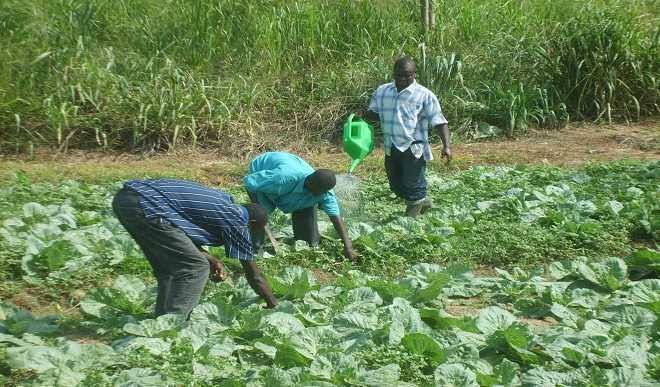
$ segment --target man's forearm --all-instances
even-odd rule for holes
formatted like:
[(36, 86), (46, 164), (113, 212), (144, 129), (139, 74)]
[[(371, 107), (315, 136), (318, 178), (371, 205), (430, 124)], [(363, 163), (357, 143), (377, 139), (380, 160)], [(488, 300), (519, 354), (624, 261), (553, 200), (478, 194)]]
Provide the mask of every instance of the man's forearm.
[(274, 203), (267, 197), (267, 195), (262, 192), (256, 191), (250, 191), (246, 189), (247, 194), (250, 199), (251, 203), (258, 204), (268, 211), (268, 213), (272, 212), (276, 207)]
[(256, 265), (253, 261), (240, 261), (245, 271), (246, 279), (248, 283), (254, 291), (264, 299), (269, 307), (273, 307), (277, 305), (277, 300), (273, 294), (272, 291)]
[(364, 115), (364, 119), (370, 124), (374, 126), (376, 126), (380, 123), (378, 114), (370, 110), (367, 110)]
[(330, 219), (336, 231), (340, 237), (345, 247), (352, 249), (352, 243), (349, 237), (344, 224), (339, 216), (331, 216)]
[(260, 275), (254, 277), (246, 276), (246, 278), (252, 289), (264, 299), (269, 307), (273, 307), (277, 305), (277, 300), (273, 294), (268, 284), (262, 276)]
[(449, 148), (451, 147), (450, 138), (450, 133), (449, 129), (448, 124), (444, 123), (446, 124), (441, 124), (437, 126), (436, 126), (439, 130), (440, 136), (443, 143), (444, 147)]

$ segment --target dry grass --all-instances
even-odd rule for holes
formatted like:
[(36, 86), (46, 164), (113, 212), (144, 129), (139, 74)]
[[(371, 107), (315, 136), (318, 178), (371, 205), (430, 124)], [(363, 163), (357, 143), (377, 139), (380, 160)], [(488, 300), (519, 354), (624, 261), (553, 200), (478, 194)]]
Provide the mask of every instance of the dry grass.
[[(448, 168), (438, 157), (430, 167), (439, 170), (462, 169), (481, 164), (547, 164), (569, 166), (586, 163), (626, 158), (660, 160), (660, 122), (649, 121), (638, 125), (598, 126), (594, 125), (572, 126), (560, 131), (539, 131), (522, 138), (470, 143), (460, 143), (453, 146), (454, 160)], [(239, 185), (249, 161), (258, 151), (244, 152), (241, 157), (227, 157), (222, 149), (186, 149), (168, 153), (160, 153), (150, 156), (122, 153), (92, 152), (74, 152), (59, 154), (46, 150), (37, 151), (33, 158), (5, 156), (0, 160), (1, 178), (7, 178), (13, 171), (24, 170), (34, 179), (56, 181), (68, 178), (78, 179), (89, 182), (100, 182), (133, 178), (166, 176), (190, 179), (219, 186)], [(297, 144), (286, 149), (299, 154), (314, 166), (343, 171), (348, 167), (348, 157), (336, 146), (324, 144), (314, 149), (307, 149)], [(383, 174), (382, 162), (384, 155), (382, 149), (378, 149), (357, 170), (357, 175)], [(439, 145), (435, 144), (435, 155), (440, 156)]]
[(534, 132), (529, 136), (518, 139), (493, 142), (464, 144), (457, 147), (456, 153), (462, 158), (462, 162), (472, 164), (494, 163), (499, 164), (539, 164), (544, 163), (563, 166), (577, 165), (591, 162), (612, 160), (625, 158), (648, 159), (660, 159), (660, 123), (653, 121), (649, 121), (642, 124), (634, 125), (617, 125), (605, 126), (585, 125), (581, 126), (573, 125), (561, 131), (544, 131)]

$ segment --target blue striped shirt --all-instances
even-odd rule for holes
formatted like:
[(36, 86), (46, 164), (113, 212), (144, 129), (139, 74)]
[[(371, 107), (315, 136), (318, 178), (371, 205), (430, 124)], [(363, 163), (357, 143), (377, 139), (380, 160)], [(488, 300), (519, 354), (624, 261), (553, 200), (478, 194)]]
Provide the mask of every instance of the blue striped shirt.
[(379, 115), (379, 119), (384, 136), (384, 148), (386, 155), (390, 154), (391, 147), (395, 146), (399, 151), (404, 152), (410, 148), (415, 157), (419, 158), (423, 155), (425, 160), (432, 160), (433, 158), (428, 139), (428, 130), (440, 124), (446, 124), (447, 120), (442, 113), (437, 97), (428, 89), (420, 85), (415, 81), (405, 89), (399, 92), (394, 82), (384, 84), (378, 87), (371, 100), (368, 109)]
[(249, 220), (247, 210), (242, 206), (234, 203), (232, 196), (219, 190), (206, 187), (190, 181), (167, 179), (155, 180), (134, 180), (126, 182), (124, 186), (135, 191), (141, 196), (139, 203), (147, 218), (161, 217), (180, 229), (197, 245), (217, 246), (224, 245), (227, 256), (241, 260), (253, 260), (252, 246), (248, 224)]

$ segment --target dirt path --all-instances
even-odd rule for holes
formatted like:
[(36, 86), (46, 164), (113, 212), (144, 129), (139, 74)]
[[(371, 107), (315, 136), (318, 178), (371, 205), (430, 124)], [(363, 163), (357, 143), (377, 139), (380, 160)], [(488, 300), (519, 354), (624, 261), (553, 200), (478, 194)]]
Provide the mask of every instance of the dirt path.
[[(460, 169), (479, 164), (531, 164), (576, 165), (584, 163), (626, 158), (660, 160), (660, 121), (655, 120), (633, 125), (573, 125), (560, 131), (536, 131), (517, 139), (503, 139), (483, 142), (459, 143), (453, 147), (454, 159), (451, 167)], [(26, 172), (34, 179), (57, 180), (71, 178), (92, 182), (151, 176), (166, 176), (187, 178), (222, 186), (239, 184), (251, 155), (239, 157), (228, 157), (219, 149), (207, 150), (185, 150), (148, 156), (123, 153), (91, 152), (72, 152), (65, 154), (55, 154), (46, 150), (38, 151), (31, 160), (24, 157), (3, 156), (0, 160), (0, 179), (6, 178), (19, 169)], [(347, 167), (348, 159), (338, 147), (325, 146), (299, 153), (313, 164), (341, 171)], [(383, 173), (382, 165), (383, 151), (379, 148), (358, 169), (358, 174)], [(444, 169), (444, 163), (437, 159), (433, 164), (433, 168)], [(440, 155), (439, 147), (435, 145), (435, 154)]]
[(560, 131), (550, 131), (536, 132), (529, 136), (514, 140), (508, 140), (497, 142), (463, 144), (457, 148), (457, 153), (465, 155), (466, 159), (476, 164), (491, 163), (546, 163), (556, 165), (575, 165), (591, 162), (627, 158), (660, 160), (660, 122), (648, 122), (633, 126), (624, 125), (602, 126), (587, 125), (570, 127)]

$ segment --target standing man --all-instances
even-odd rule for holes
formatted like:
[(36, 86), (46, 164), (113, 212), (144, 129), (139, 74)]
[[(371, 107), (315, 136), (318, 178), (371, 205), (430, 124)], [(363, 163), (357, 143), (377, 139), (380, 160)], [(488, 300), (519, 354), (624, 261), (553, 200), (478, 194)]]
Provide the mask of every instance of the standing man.
[(408, 57), (401, 57), (394, 63), (394, 82), (379, 86), (372, 98), (365, 116), (366, 120), (373, 124), (380, 124), (384, 136), (385, 166), (390, 188), (397, 196), (404, 199), (407, 205), (406, 216), (415, 217), (431, 208), (433, 203), (427, 196), (427, 185), (425, 175), (426, 163), (433, 159), (428, 139), (428, 130), (433, 127), (439, 131), (443, 143), (442, 156), (451, 161), (450, 136), (448, 122), (443, 115), (437, 97), (429, 90), (416, 82), (416, 64)]
[(222, 191), (206, 187), (190, 181), (162, 179), (158, 180), (135, 180), (126, 182), (113, 201), (113, 210), (122, 224), (141, 248), (151, 265), (158, 283), (158, 289), (155, 314), (179, 313), (188, 316), (198, 302), (211, 270), (214, 280), (223, 280), (227, 275), (223, 264), (200, 247), (225, 245), (226, 256), (239, 259), (245, 271), (246, 279), (255, 292), (261, 296), (271, 308), (277, 305), (277, 301), (255, 262), (249, 232), (262, 230), (267, 222), (267, 213), (261, 206), (254, 204), (241, 205), (235, 204), (232, 197)]
[[(259, 156), (252, 161), (249, 168), (249, 173), (244, 179), (245, 187), (252, 201), (261, 205), (270, 213), (277, 207), (284, 213), (292, 213), (292, 221), (295, 240), (304, 240), (312, 246), (318, 245), (320, 238), (317, 221), (317, 206), (327, 214), (344, 244), (344, 254), (346, 258), (356, 261), (356, 255), (352, 249), (352, 245), (340, 216), (339, 206), (335, 195), (332, 189), (336, 183), (335, 173), (326, 169), (315, 170), (299, 156), (284, 152), (268, 152)], [(265, 237), (263, 232), (253, 233), (253, 241), (256, 249), (261, 249)]]

